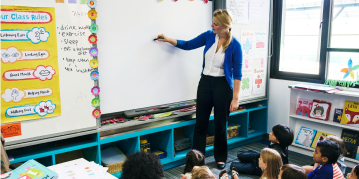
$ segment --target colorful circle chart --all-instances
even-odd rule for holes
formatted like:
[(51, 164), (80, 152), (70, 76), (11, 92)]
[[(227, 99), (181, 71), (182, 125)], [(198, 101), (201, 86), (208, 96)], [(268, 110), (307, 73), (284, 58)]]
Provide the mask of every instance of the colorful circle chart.
[(93, 20), (97, 18), (97, 12), (94, 10), (89, 10), (88, 13), (89, 18)]
[(90, 47), (89, 54), (93, 57), (97, 56), (99, 51), (98, 50), (96, 47), (92, 47), (91, 49)]
[(97, 36), (93, 34), (89, 36), (88, 41), (92, 44), (96, 44), (98, 39), (97, 40)]
[(92, 115), (96, 118), (100, 117), (101, 115), (101, 110), (99, 109), (94, 109), (92, 113)]
[(98, 80), (99, 76), (99, 72), (97, 71), (92, 71), (90, 74), (92, 79), (94, 80)]
[(92, 88), (91, 91), (93, 95), (98, 95), (100, 92), (100, 87), (96, 86)]
[(91, 61), (89, 62), (91, 67), (93, 68), (97, 68), (99, 64), (99, 61), (96, 59), (91, 59), (93, 60), (89, 60)]
[(95, 0), (88, 0), (87, 3), (90, 8), (95, 8), (97, 4), (97, 1)]
[(97, 24), (93, 24), (89, 27), (91, 28), (89, 29), (91, 33), (95, 34), (99, 32), (98, 31), (99, 29)]
[(92, 101), (92, 105), (93, 107), (97, 107), (100, 106), (100, 99), (98, 98), (94, 98)]

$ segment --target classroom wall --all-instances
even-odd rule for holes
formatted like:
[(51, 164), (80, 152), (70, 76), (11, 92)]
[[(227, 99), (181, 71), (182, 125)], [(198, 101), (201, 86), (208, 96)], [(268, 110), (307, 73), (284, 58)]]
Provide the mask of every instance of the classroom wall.
[(269, 134), (272, 130), (272, 127), (277, 124), (279, 123), (288, 125), (289, 106), (289, 102), (290, 90), (288, 87), (288, 85), (298, 84), (298, 82), (296, 81), (273, 79), (271, 78), (269, 81), (269, 90), (268, 117), (268, 121), (267, 130)]

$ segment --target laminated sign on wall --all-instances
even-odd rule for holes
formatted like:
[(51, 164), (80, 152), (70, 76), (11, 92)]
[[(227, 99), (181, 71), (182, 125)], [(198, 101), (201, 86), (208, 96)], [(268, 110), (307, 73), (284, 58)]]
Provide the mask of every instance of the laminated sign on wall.
[(59, 84), (59, 73), (57, 53), (57, 44), (55, 14), (55, 8), (35, 7), (7, 6), (1, 6), (1, 70), (2, 74), (1, 85), (2, 108), (1, 115), (1, 123), (6, 123), (61, 115), (60, 91)]

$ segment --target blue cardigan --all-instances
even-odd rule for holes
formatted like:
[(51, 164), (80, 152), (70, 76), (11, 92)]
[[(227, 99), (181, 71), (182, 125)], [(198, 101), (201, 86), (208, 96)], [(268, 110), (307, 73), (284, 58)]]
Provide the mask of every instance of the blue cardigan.
[[(230, 44), (225, 51), (225, 57), (223, 66), (225, 77), (230, 87), (233, 89), (234, 81), (234, 79), (241, 80), (242, 76), (242, 49), (240, 44), (234, 36)], [(203, 69), (205, 65), (205, 55), (208, 50), (215, 42), (216, 33), (215, 35), (211, 30), (208, 31), (201, 34), (195, 38), (189, 41), (177, 40), (177, 44), (176, 47), (177, 47), (184, 50), (190, 50), (195, 49), (201, 47), (205, 45), (205, 47), (203, 55)], [(202, 68), (202, 72), (203, 74), (203, 70)]]

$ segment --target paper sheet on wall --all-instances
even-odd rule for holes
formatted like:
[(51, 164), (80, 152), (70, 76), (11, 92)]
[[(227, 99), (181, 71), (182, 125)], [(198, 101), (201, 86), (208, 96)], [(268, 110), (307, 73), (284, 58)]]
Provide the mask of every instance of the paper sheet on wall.
[(239, 95), (241, 97), (246, 96), (250, 96), (252, 94), (252, 90), (253, 82), (252, 83), (253, 77), (253, 70), (251, 69), (247, 69), (249, 70), (242, 70), (242, 80), (241, 87)]
[(270, 7), (269, 6), (270, 0), (250, 0), (249, 5), (249, 23), (268, 23), (269, 21), (269, 11)]
[(266, 58), (267, 56), (267, 43), (268, 39), (267, 34), (266, 32), (261, 32), (257, 31), (259, 32), (254, 32), (255, 34), (255, 50), (254, 57), (257, 58)]
[(265, 92), (266, 81), (265, 80), (265, 69), (254, 69), (253, 72), (253, 92), (251, 93), (256, 94), (264, 94)]
[(59, 71), (58, 64), (56, 28), (55, 15), (55, 8), (11, 6), (1, 6), (1, 70), (3, 78), (1, 80), (1, 95), (2, 99), (1, 112), (1, 123), (5, 123), (57, 116), (61, 115), (60, 91), (59, 84)]
[(254, 32), (248, 31), (242, 31), (241, 36), (241, 41), (243, 57), (244, 60), (249, 59), (249, 60), (254, 58), (255, 40)]
[(227, 5), (227, 9), (231, 14), (233, 18), (234, 22), (234, 23), (241, 24), (248, 24), (248, 14), (249, 0), (227, 0), (226, 5)]

